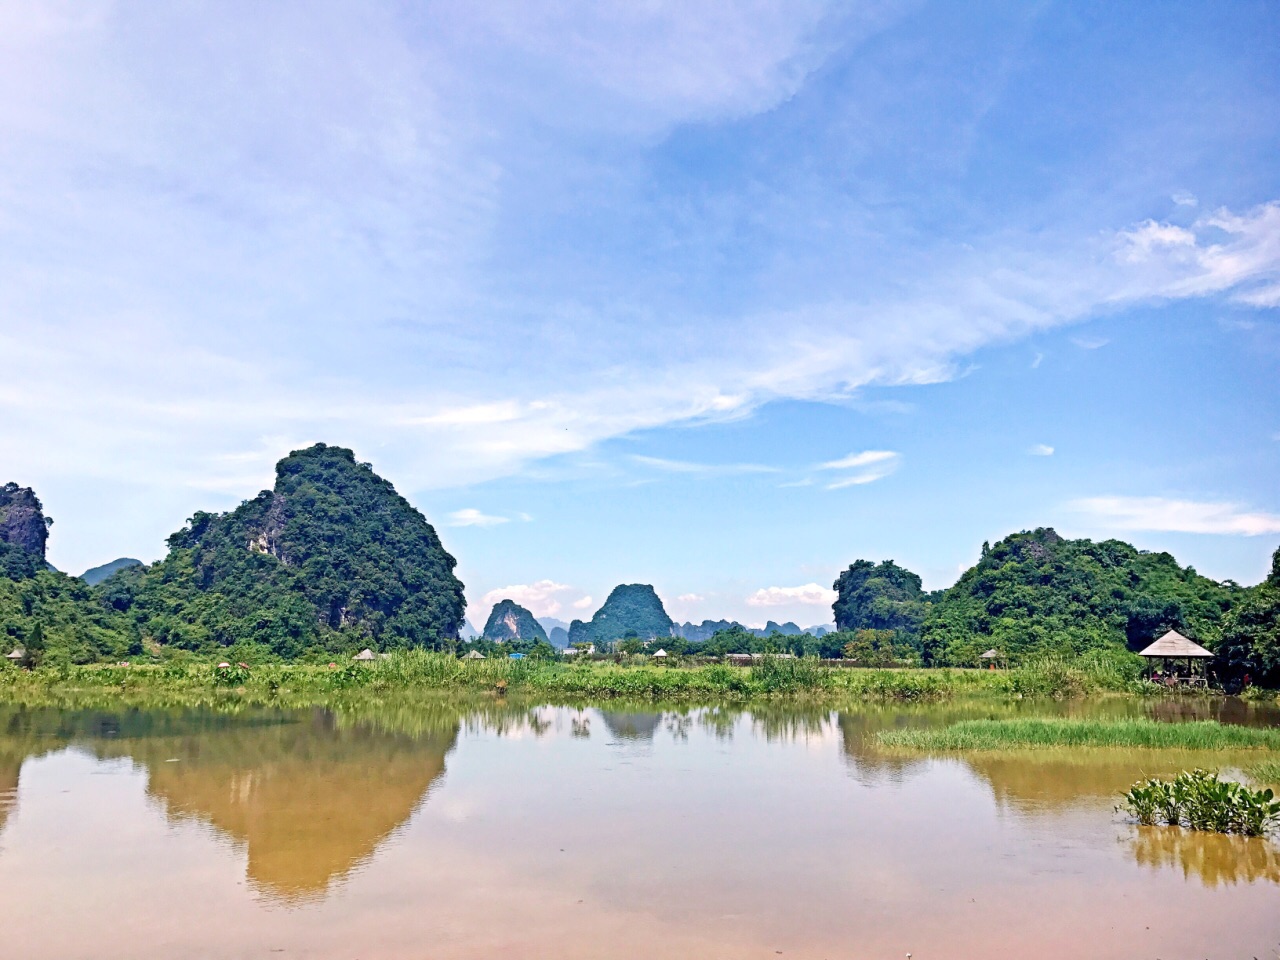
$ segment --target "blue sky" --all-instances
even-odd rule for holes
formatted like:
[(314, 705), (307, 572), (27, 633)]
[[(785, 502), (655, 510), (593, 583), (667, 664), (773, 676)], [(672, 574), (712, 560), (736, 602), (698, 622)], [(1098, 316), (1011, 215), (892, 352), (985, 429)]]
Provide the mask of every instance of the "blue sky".
[(502, 595), (563, 619), (590, 613), (616, 582), (653, 582), (678, 619), (828, 620), (831, 579), (854, 558), (895, 558), (943, 587), (990, 541), (1031, 525), (1169, 550), (1210, 576), (1257, 582), (1280, 535), (1280, 58), (1275, 4), (781, 3), (326, 3), (138, 5), (9, 1), (0, 4), (0, 459), (5, 478), (35, 486), (55, 520), (50, 559), (71, 572), (124, 554), (151, 560), (194, 509), (229, 508), (269, 484), (274, 460), (316, 439), (353, 446), (430, 517), (459, 561), (475, 621)]

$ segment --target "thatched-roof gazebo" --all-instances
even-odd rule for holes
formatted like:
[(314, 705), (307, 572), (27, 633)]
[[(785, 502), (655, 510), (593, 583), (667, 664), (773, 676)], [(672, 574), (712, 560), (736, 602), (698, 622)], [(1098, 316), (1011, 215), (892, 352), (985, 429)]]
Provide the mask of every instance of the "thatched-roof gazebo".
[(994, 648), (990, 648), (979, 656), (980, 660), (986, 662), (991, 669), (995, 669), (997, 664), (1002, 664), (1004, 660), (1004, 655)]
[(668, 655), (665, 649), (660, 649), (651, 655), (652, 657), (659, 658), (666, 658)]
[(15, 648), (10, 654), (6, 655), (6, 659), (16, 662), (22, 661), (26, 655), (24, 648)]
[(363, 650), (352, 658), (357, 661), (373, 661), (377, 659), (376, 655), (368, 647)]
[(486, 659), (485, 655), (479, 651), (473, 649), (462, 658), (466, 660), (481, 660)]
[(1163, 668), (1170, 669), (1170, 660), (1175, 674), (1178, 660), (1185, 661), (1187, 678), (1194, 675), (1193, 664), (1197, 661), (1203, 663), (1215, 655), (1203, 647), (1174, 630), (1170, 630), (1138, 654), (1148, 659), (1153, 667), (1158, 660)]

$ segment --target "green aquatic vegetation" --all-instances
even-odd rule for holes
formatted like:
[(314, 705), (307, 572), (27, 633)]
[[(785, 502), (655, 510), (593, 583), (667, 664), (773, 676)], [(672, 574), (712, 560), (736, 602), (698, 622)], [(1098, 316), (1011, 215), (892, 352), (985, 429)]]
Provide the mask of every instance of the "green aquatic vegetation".
[(1247, 771), (1251, 779), (1258, 783), (1280, 785), (1280, 759), (1269, 760), (1251, 767)]
[(1061, 699), (1077, 698), (1094, 692), (1111, 691), (1143, 692), (1149, 686), (1141, 683), (1142, 664), (1139, 658), (1124, 651), (1095, 650), (1080, 656), (1045, 655), (1028, 661), (1010, 672), (1010, 682), (1014, 691), (1027, 696)]
[(1220, 779), (1218, 774), (1198, 769), (1181, 773), (1174, 780), (1150, 779), (1139, 782), (1123, 795), (1117, 810), (1127, 812), (1143, 825), (1165, 824), (1200, 831), (1262, 836), (1280, 821), (1280, 805), (1271, 789), (1256, 790), (1235, 782)]
[(501, 689), (540, 696), (676, 701), (739, 701), (769, 699), (861, 700), (925, 702), (987, 694), (1008, 695), (1012, 690), (1007, 672), (940, 669), (842, 669), (825, 666), (816, 658), (762, 657), (746, 667), (720, 663), (656, 664), (642, 656), (615, 661), (567, 662), (507, 659), (463, 660), (449, 654), (418, 649), (396, 652), (372, 662), (310, 663), (258, 662), (221, 668), (194, 658), (126, 666), (56, 666), (28, 672), (0, 665), (0, 698), (13, 700), (42, 691), (117, 692), (167, 694), (224, 691), (252, 699), (292, 697), (320, 701), (346, 691), (393, 694), (423, 690), (491, 692)]
[(1042, 719), (1023, 718), (1002, 720), (966, 720), (942, 728), (884, 731), (878, 735), (881, 746), (903, 750), (941, 752), (1094, 747), (1196, 750), (1260, 749), (1280, 751), (1280, 730), (1223, 725), (1214, 721), (1163, 723), (1144, 718), (1104, 720)]

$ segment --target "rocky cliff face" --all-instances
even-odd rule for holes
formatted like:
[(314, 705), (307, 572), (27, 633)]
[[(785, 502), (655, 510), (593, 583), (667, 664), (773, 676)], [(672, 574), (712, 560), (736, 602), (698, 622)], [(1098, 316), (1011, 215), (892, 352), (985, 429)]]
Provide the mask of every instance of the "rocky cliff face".
[(484, 634), (485, 639), (495, 641), (528, 640), (535, 641), (539, 640), (546, 641), (547, 635), (542, 627), (529, 610), (507, 598), (495, 605), (485, 625)]
[(48, 528), (52, 521), (44, 516), (42, 506), (32, 489), (9, 482), (0, 488), (0, 542), (19, 547), (44, 561), (45, 557)]

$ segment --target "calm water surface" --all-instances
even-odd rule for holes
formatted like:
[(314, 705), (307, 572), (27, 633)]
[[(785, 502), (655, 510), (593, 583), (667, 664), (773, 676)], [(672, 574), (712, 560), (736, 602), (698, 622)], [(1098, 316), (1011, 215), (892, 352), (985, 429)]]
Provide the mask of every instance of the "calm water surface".
[[(0, 889), (5, 957), (154, 960), (178, 958), (899, 958), (1280, 957), (1280, 852), (1272, 842), (1132, 827), (1112, 811), (1117, 794), (1141, 775), (1174, 772), (1204, 757), (1114, 751), (909, 761), (877, 752), (874, 734), (882, 728), (1015, 713), (1016, 707), (861, 708), (848, 711), (527, 707), (444, 704), (366, 707), (348, 712), (100, 712), (0, 709)], [(1231, 722), (1275, 724), (1280, 718), (1233, 702), (1075, 705), (1070, 712), (1149, 712), (1170, 722), (1214, 713)]]

